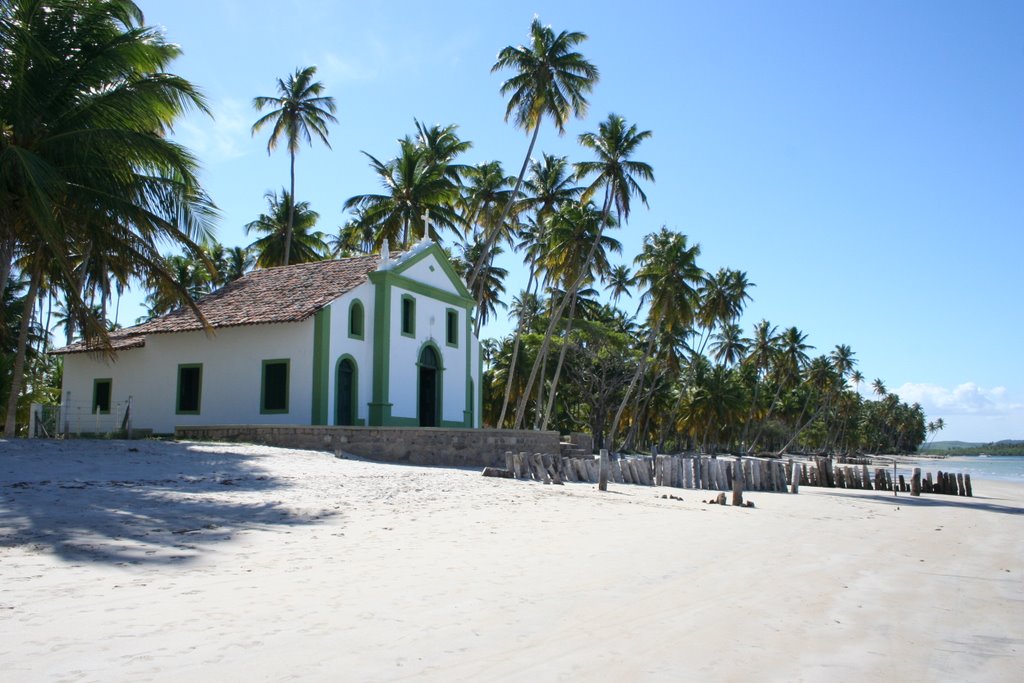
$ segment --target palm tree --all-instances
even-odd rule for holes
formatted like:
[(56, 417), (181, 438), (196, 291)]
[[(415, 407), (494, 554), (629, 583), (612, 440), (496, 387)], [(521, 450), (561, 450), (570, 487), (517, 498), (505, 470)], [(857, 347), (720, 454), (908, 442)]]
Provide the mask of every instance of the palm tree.
[(876, 378), (872, 383), (872, 388), (875, 394), (881, 397), (885, 397), (888, 393), (885, 384), (881, 378)]
[(716, 334), (711, 348), (715, 359), (718, 363), (727, 367), (734, 364), (745, 356), (750, 340), (743, 337), (741, 328), (736, 323), (726, 323), (724, 327)]
[(865, 381), (865, 377), (862, 372), (858, 370), (854, 370), (850, 375), (850, 379), (854, 385), (854, 390), (859, 396), (859, 385)]
[[(333, 97), (321, 95), (325, 87), (320, 82), (312, 80), (317, 71), (315, 65), (297, 70), (285, 79), (277, 79), (277, 94), (273, 96), (259, 96), (254, 98), (253, 106), (259, 112), (269, 108), (270, 112), (262, 116), (253, 124), (250, 132), (254, 135), (265, 126), (272, 124), (273, 128), (267, 146), (268, 155), (273, 152), (283, 137), (290, 156), (290, 188), (287, 196), (295, 197), (295, 159), (301, 139), (310, 144), (314, 135), (329, 148), (327, 122), (337, 123), (335, 116), (336, 107)], [(294, 219), (294, 212), (289, 211), (281, 265), (289, 265)]]
[[(541, 161), (531, 163), (529, 179), (525, 179), (526, 195), (521, 202), (524, 208), (533, 211), (532, 223), (529, 219), (519, 229), (520, 241), (516, 248), (525, 250), (529, 273), (527, 291), (530, 291), (538, 274), (537, 269), (542, 260), (543, 246), (546, 242), (545, 229), (547, 218), (562, 207), (577, 200), (584, 189), (575, 185), (575, 176), (570, 174), (567, 158), (544, 154)], [(520, 317), (517, 321), (510, 364), (513, 374), (516, 369), (519, 357), (520, 339), (527, 321)], [(507, 386), (499, 416), (499, 424), (503, 424), (511, 395), (511, 386)]]
[[(563, 342), (549, 392), (549, 398), (541, 426), (544, 431), (549, 421), (571, 333), (581, 278), (584, 284), (608, 273), (610, 267), (607, 256), (609, 251), (621, 253), (621, 246), (618, 241), (603, 234), (602, 217), (593, 205), (570, 204), (549, 217), (549, 229), (547, 233), (547, 273), (553, 282), (572, 283), (573, 289), (566, 292), (566, 296), (571, 297), (563, 335)], [(588, 247), (595, 243), (599, 246), (595, 251)]]
[[(16, 353), (12, 365), (5, 433), (13, 436), (35, 298), (48, 276), (48, 291), (62, 293), (86, 340), (108, 344), (106, 325), (90, 310), (68, 257), (75, 245), (103, 244), (104, 258), (114, 274), (122, 267), (137, 277), (173, 279), (157, 249), (160, 241), (181, 245), (197, 256), (202, 252), (196, 240), (209, 232), (216, 211), (199, 186), (194, 157), (166, 136), (175, 119), (192, 108), (206, 112), (204, 99), (189, 82), (166, 71), (181, 49), (166, 42), (159, 31), (145, 27), (138, 7), (128, 0), (96, 0), (87, 3), (58, 0), (9, 0), (0, 11), (0, 133), (0, 296), (14, 267), (29, 280)], [(178, 296), (189, 304), (187, 293), (178, 285)]]
[(806, 352), (814, 347), (806, 343), (807, 335), (794, 326), (786, 329), (777, 339), (777, 350), (773, 357), (774, 369), (774, 379), (776, 384), (775, 393), (766, 413), (762, 419), (758, 430), (748, 448), (748, 452), (753, 452), (771, 415), (780, 404), (780, 397), (784, 390), (793, 388), (798, 382), (803, 368), (807, 365), (809, 358)]
[[(459, 200), (458, 185), (451, 179), (446, 162), (439, 163), (435, 153), (408, 137), (400, 140), (400, 155), (386, 163), (364, 152), (385, 190), (383, 194), (369, 194), (353, 196), (344, 202), (343, 209), (355, 212), (357, 221), (351, 225), (356, 234), (373, 234), (374, 249), (379, 249), (386, 238), (391, 245), (409, 246), (414, 238), (425, 235), (435, 240), (441, 240), (436, 228), (444, 227), (460, 235), (463, 221), (454, 208)], [(424, 220), (429, 211), (430, 225)]]
[(628, 294), (631, 287), (635, 284), (635, 280), (630, 270), (628, 265), (624, 264), (613, 266), (609, 274), (606, 289), (610, 291), (612, 302), (617, 304), (622, 294)]
[[(505, 291), (504, 280), (508, 274), (507, 270), (494, 265), (493, 258), (501, 254), (503, 251), (499, 245), (492, 250), (492, 259), (481, 272), (472, 289), (471, 293), (477, 303), (477, 314), (474, 326), (474, 333), (478, 335), (481, 328), (497, 311), (498, 306), (507, 307), (501, 300), (501, 296)], [(462, 247), (460, 274), (464, 276), (466, 271), (476, 262), (476, 256), (481, 247), (479, 243), (464, 243)]]
[[(463, 169), (465, 184), (460, 202), (464, 213), (466, 223), (473, 232), (473, 238), (476, 243), (485, 235), (499, 232), (498, 241), (511, 239), (511, 233), (509, 224), (500, 225), (496, 222), (504, 212), (504, 206), (514, 200), (511, 190), (512, 178), (505, 175), (500, 162), (492, 161)], [(475, 261), (469, 264), (470, 270), (475, 266)]]
[(851, 373), (856, 362), (855, 355), (850, 346), (844, 344), (837, 345), (830, 354), (830, 358), (834, 367), (844, 380), (847, 375)]
[[(597, 161), (576, 164), (577, 177), (582, 177), (591, 174), (597, 174), (583, 195), (585, 201), (599, 189), (605, 189), (600, 226), (602, 230), (609, 225), (620, 224), (628, 219), (630, 212), (630, 200), (633, 195), (638, 195), (646, 206), (646, 197), (639, 184), (639, 180), (654, 181), (653, 172), (649, 164), (632, 160), (632, 156), (642, 142), (652, 135), (650, 131), (638, 131), (636, 125), (627, 125), (623, 118), (611, 113), (606, 121), (599, 124), (599, 133), (584, 133), (579, 136), (579, 143), (596, 153)], [(545, 340), (542, 344), (542, 357), (550, 343), (551, 333), (559, 323), (566, 305), (587, 276), (586, 272), (589, 268), (600, 243), (600, 231), (596, 236), (578, 277), (568, 288), (569, 295), (552, 314)], [(520, 424), (525, 408), (525, 400), (521, 399), (517, 412), (516, 424)], [(617, 222), (612, 223), (610, 213), (613, 205), (616, 209)], [(535, 377), (539, 367), (535, 365), (530, 376)], [(611, 428), (614, 434), (614, 423)]]
[(597, 160), (575, 163), (577, 177), (582, 178), (592, 174), (596, 176), (584, 192), (584, 198), (591, 198), (599, 190), (604, 189), (602, 211), (607, 215), (614, 206), (619, 224), (629, 217), (632, 196), (638, 196), (646, 207), (647, 200), (638, 180), (654, 182), (653, 170), (649, 164), (631, 159), (639, 145), (653, 135), (650, 130), (638, 131), (636, 124), (628, 125), (623, 117), (611, 113), (605, 121), (600, 123), (598, 133), (584, 133), (579, 136), (579, 144), (595, 153)]
[(300, 202), (293, 204), (291, 195), (283, 189), (280, 196), (274, 192), (267, 192), (264, 196), (268, 204), (268, 212), (262, 214), (255, 220), (245, 225), (246, 234), (253, 232), (264, 234), (247, 248), (254, 253), (256, 266), (262, 268), (288, 265), (289, 249), (289, 238), (293, 247), (291, 264), (297, 264), (322, 260), (329, 251), (324, 233), (313, 230), (320, 215), (311, 209), (308, 202)]
[[(532, 155), (542, 121), (546, 116), (551, 119), (560, 134), (564, 134), (565, 124), (571, 116), (582, 118), (586, 115), (588, 104), (585, 95), (591, 91), (599, 78), (599, 70), (574, 48), (588, 38), (584, 33), (561, 31), (556, 35), (551, 27), (542, 25), (538, 16), (531, 22), (529, 46), (507, 46), (500, 51), (491, 72), (509, 69), (515, 72), (500, 88), (501, 95), (510, 95), (504, 119), (513, 118), (516, 126), (531, 134), (530, 144), (513, 188), (513, 195), (518, 195)], [(485, 239), (479, 263), (475, 265), (468, 280), (471, 286), (488, 253), (498, 239), (495, 234)], [(507, 204), (497, 224), (504, 224), (512, 204)]]
[(659, 232), (650, 234), (645, 238), (643, 249), (634, 261), (638, 267), (635, 278), (638, 284), (644, 288), (639, 305), (648, 304), (648, 343), (637, 369), (623, 397), (609, 430), (609, 446), (614, 448), (617, 429), (635, 386), (644, 373), (659, 334), (681, 335), (691, 329), (697, 314), (697, 299), (698, 289), (707, 276), (696, 262), (700, 254), (700, 246), (696, 244), (690, 246), (685, 235), (669, 231), (663, 227)]

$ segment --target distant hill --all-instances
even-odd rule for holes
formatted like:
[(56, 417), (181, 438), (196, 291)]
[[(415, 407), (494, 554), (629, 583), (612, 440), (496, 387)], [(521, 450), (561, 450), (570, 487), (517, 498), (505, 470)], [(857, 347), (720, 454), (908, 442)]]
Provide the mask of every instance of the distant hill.
[(996, 442), (977, 443), (958, 441), (947, 441), (935, 442), (919, 448), (920, 453), (951, 455), (975, 455), (983, 453), (991, 455), (1024, 455), (1024, 440), (1001, 440)]
[(937, 451), (942, 451), (958, 449), (979, 447), (985, 444), (981, 443), (958, 441), (936, 441), (921, 447), (922, 451), (926, 450), (930, 452)]

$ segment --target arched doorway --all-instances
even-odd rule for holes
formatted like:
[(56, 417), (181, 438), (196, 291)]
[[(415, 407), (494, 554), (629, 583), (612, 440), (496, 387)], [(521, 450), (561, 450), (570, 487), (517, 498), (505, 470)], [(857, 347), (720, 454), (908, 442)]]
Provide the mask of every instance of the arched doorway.
[(355, 411), (356, 405), (356, 370), (355, 365), (348, 357), (338, 361), (336, 375), (336, 398), (335, 402), (336, 410), (335, 425), (355, 425), (356, 419)]
[(440, 419), (440, 359), (435, 349), (430, 346), (425, 346), (421, 352), (418, 364), (419, 379), (418, 386), (418, 419), (420, 427), (435, 427), (439, 425)]

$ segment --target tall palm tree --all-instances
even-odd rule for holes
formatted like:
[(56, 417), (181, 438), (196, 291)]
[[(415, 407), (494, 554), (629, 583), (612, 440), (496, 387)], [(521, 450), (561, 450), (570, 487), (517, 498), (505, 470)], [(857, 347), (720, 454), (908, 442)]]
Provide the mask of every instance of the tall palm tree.
[[(575, 175), (570, 173), (567, 157), (543, 154), (542, 160), (530, 164), (530, 176), (524, 182), (526, 190), (521, 202), (525, 210), (533, 211), (533, 216), (519, 227), (520, 242), (515, 249), (526, 251), (526, 262), (529, 268), (527, 291), (531, 290), (537, 276), (537, 268), (541, 264), (544, 245), (546, 241), (545, 230), (547, 218), (562, 207), (577, 200), (584, 189), (575, 184)], [(527, 321), (519, 316), (513, 343), (510, 365), (513, 374), (518, 364), (521, 338)], [(499, 415), (499, 424), (503, 424), (511, 396), (511, 386), (507, 386)]]
[[(577, 176), (581, 178), (594, 173), (594, 178), (583, 194), (584, 202), (597, 191), (603, 188), (604, 196), (600, 226), (602, 230), (609, 225), (621, 224), (629, 218), (631, 197), (637, 195), (646, 206), (646, 197), (640, 186), (639, 180), (654, 181), (653, 171), (648, 164), (631, 159), (641, 143), (652, 135), (650, 131), (638, 131), (636, 125), (628, 125), (621, 116), (610, 114), (606, 122), (599, 123), (599, 133), (584, 133), (579, 136), (580, 144), (596, 153), (597, 161), (576, 163)], [(599, 246), (602, 233), (598, 233), (577, 279), (567, 289), (569, 295), (552, 314), (542, 347), (542, 357), (550, 343), (551, 334), (559, 323), (566, 306), (572, 300), (572, 296), (587, 277), (586, 273)], [(520, 424), (525, 408), (525, 400), (521, 399), (517, 411), (516, 425)], [(618, 221), (612, 222), (610, 213), (614, 205)], [(530, 374), (534, 379), (539, 368), (536, 363)], [(527, 386), (533, 385), (530, 379)], [(616, 425), (611, 426), (613, 433)]]
[(319, 214), (311, 209), (308, 202), (293, 203), (291, 195), (283, 189), (280, 196), (274, 192), (268, 192), (264, 195), (268, 205), (268, 212), (262, 214), (255, 220), (245, 225), (246, 234), (253, 232), (264, 234), (247, 248), (255, 255), (256, 267), (263, 268), (288, 265), (289, 249), (289, 239), (292, 247), (291, 264), (297, 264), (322, 260), (329, 251), (324, 233), (313, 230), (319, 218)]
[(606, 289), (610, 291), (612, 302), (617, 304), (622, 294), (628, 294), (631, 287), (635, 284), (635, 280), (627, 263), (613, 266), (609, 274)]
[(657, 233), (648, 234), (642, 250), (635, 260), (637, 268), (635, 279), (643, 289), (639, 305), (648, 304), (648, 343), (632, 379), (626, 390), (609, 430), (609, 444), (613, 449), (619, 423), (632, 397), (633, 390), (644, 373), (659, 334), (681, 335), (691, 329), (697, 314), (698, 290), (707, 275), (697, 264), (700, 248), (699, 244), (689, 245), (685, 235), (669, 231), (664, 227)]
[[(580, 286), (578, 280), (583, 277), (583, 285), (609, 272), (608, 252), (621, 253), (621, 246), (618, 241), (603, 234), (602, 216), (593, 204), (569, 204), (549, 217), (549, 229), (547, 235), (547, 271), (553, 282), (573, 283), (574, 289), (565, 293), (571, 298), (563, 334), (563, 341), (549, 392), (549, 397), (541, 425), (542, 430), (547, 429), (571, 333)], [(599, 244), (596, 252), (588, 247), (594, 243)]]
[(794, 387), (799, 381), (801, 372), (808, 362), (809, 358), (806, 352), (814, 347), (806, 343), (807, 335), (794, 326), (785, 330), (777, 339), (777, 350), (773, 357), (773, 372), (776, 385), (774, 395), (765, 415), (762, 419), (758, 430), (748, 447), (748, 452), (753, 452), (763, 433), (768, 420), (780, 404), (780, 397), (783, 391)]
[[(507, 69), (515, 72), (500, 88), (501, 94), (509, 96), (505, 119), (513, 118), (515, 125), (525, 130), (531, 137), (528, 149), (513, 189), (513, 195), (518, 195), (529, 165), (542, 120), (550, 117), (560, 134), (564, 134), (565, 124), (571, 117), (582, 118), (586, 115), (588, 104), (585, 95), (591, 91), (599, 78), (599, 70), (574, 48), (588, 39), (585, 33), (561, 31), (556, 35), (551, 27), (542, 25), (539, 18), (535, 16), (531, 24), (529, 45), (503, 47), (491, 69), (492, 73)], [(470, 286), (478, 275), (479, 270), (498, 237), (492, 234), (484, 241), (479, 263), (475, 265), (468, 279)], [(497, 224), (503, 224), (512, 206), (507, 204)]]
[[(459, 188), (448, 172), (447, 161), (439, 162), (435, 153), (412, 138), (399, 139), (400, 155), (394, 159), (384, 162), (364, 152), (384, 189), (384, 193), (353, 196), (344, 202), (343, 209), (356, 212), (357, 222), (351, 225), (358, 231), (364, 230), (373, 235), (374, 248), (379, 249), (386, 238), (391, 245), (409, 246), (414, 238), (426, 235), (435, 240), (441, 240), (436, 228), (446, 228), (460, 235), (463, 220), (455, 209), (459, 199)], [(430, 225), (424, 220), (429, 211)]]
[[(268, 154), (272, 153), (283, 137), (290, 159), (290, 185), (288, 196), (295, 197), (295, 158), (302, 140), (310, 144), (314, 135), (329, 148), (327, 123), (338, 123), (334, 115), (336, 107), (333, 97), (322, 95), (324, 87), (320, 81), (312, 81), (317, 69), (314, 65), (296, 71), (285, 79), (277, 79), (277, 94), (273, 96), (258, 96), (253, 99), (253, 107), (259, 112), (272, 109), (254, 123), (251, 129), (253, 135), (267, 125), (273, 126), (267, 146)], [(282, 265), (289, 265), (294, 219), (294, 211), (289, 211)]]
[[(64, 0), (9, 0), (0, 7), (0, 116), (0, 296), (17, 257), (21, 259), (17, 269), (29, 279), (8, 399), (5, 434), (14, 435), (17, 400), (22, 387), (32, 308), (47, 273), (50, 291), (61, 291), (69, 308), (74, 309), (86, 340), (108, 343), (106, 327), (86, 303), (68, 256), (74, 245), (104, 242), (104, 257), (110, 265), (119, 262), (136, 276), (173, 279), (158, 251), (159, 242), (181, 245), (194, 254), (202, 254), (197, 239), (210, 232), (215, 209), (198, 184), (195, 159), (166, 135), (177, 118), (191, 109), (207, 111), (202, 97), (188, 81), (166, 71), (181, 49), (166, 42), (159, 31), (145, 27), (138, 7), (128, 0), (96, 0), (87, 3)], [(188, 303), (187, 293), (178, 285), (178, 296)]]
[(872, 388), (875, 394), (881, 398), (887, 396), (888, 392), (884, 383), (881, 378), (876, 378), (872, 383)]

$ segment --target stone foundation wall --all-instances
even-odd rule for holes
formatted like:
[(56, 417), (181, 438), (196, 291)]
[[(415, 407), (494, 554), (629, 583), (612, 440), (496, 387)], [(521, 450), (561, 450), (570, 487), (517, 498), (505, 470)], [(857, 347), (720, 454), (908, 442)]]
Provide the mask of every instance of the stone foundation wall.
[(377, 461), (406, 463), (418, 465), (458, 467), (505, 467), (505, 451), (559, 454), (559, 433), (551, 431), (374, 427), (302, 426), (292, 425), (213, 425), (176, 427), (175, 438), (189, 440), (254, 443), (281, 447), (349, 453)]

